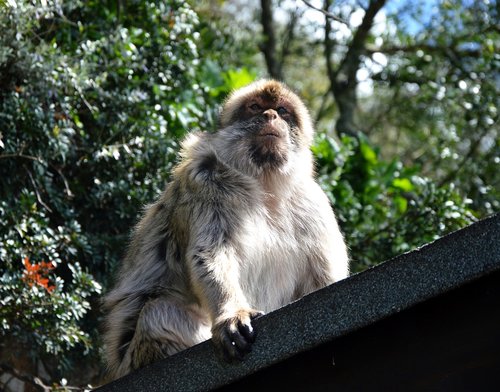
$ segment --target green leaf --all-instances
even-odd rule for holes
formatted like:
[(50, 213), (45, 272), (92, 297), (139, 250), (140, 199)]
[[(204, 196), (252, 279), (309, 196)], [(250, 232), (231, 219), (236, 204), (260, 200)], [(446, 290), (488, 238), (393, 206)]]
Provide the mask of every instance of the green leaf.
[(400, 213), (404, 213), (407, 211), (408, 203), (407, 199), (401, 196), (398, 196), (394, 197), (394, 202), (397, 208)]
[(255, 75), (246, 68), (241, 68), (236, 70), (232, 69), (229, 70), (225, 73), (224, 78), (226, 83), (230, 89), (237, 89), (246, 85), (250, 83), (255, 79)]
[(395, 178), (392, 183), (392, 186), (403, 191), (408, 192), (412, 191), (414, 188), (413, 184), (411, 182), (408, 178)]
[(377, 155), (375, 151), (370, 145), (365, 142), (362, 141), (360, 145), (360, 150), (363, 157), (366, 161), (372, 165), (376, 165), (377, 163)]

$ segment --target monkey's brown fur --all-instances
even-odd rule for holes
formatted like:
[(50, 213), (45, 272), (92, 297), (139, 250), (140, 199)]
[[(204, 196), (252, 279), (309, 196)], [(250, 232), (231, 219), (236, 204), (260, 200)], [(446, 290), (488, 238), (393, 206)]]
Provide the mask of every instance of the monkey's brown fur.
[(216, 346), (227, 359), (240, 358), (249, 350), (254, 339), (251, 320), (262, 313), (271, 311), (348, 275), (348, 259), (345, 245), (327, 198), (313, 178), (313, 164), (310, 150), (313, 128), (306, 108), (299, 98), (280, 82), (263, 80), (254, 83), (233, 93), (225, 103), (220, 118), (221, 129), (214, 134), (202, 133), (191, 134), (183, 143), (181, 161), (172, 174), (172, 179), (157, 202), (149, 206), (136, 228), (115, 287), (105, 298), (106, 320), (105, 340), (107, 360), (111, 377), (116, 378), (151, 362), (175, 353), (212, 337)]

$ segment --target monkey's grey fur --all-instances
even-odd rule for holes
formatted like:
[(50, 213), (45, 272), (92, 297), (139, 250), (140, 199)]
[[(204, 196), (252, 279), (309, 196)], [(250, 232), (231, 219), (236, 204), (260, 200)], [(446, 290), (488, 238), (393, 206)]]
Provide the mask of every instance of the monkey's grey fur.
[(313, 164), (310, 149), (313, 129), (307, 109), (296, 95), (279, 82), (263, 80), (232, 93), (221, 112), (221, 129), (214, 134), (202, 133), (191, 134), (183, 143), (180, 163), (173, 172), (172, 179), (157, 202), (149, 206), (136, 228), (114, 289), (105, 297), (106, 327), (104, 338), (108, 365), (111, 378), (116, 378), (156, 360), (168, 356), (212, 337), (216, 346), (227, 359), (240, 358), (249, 351), (254, 338), (251, 320), (264, 312), (272, 311), (313, 291), (348, 276), (348, 259), (345, 244), (326, 196), (313, 178)]

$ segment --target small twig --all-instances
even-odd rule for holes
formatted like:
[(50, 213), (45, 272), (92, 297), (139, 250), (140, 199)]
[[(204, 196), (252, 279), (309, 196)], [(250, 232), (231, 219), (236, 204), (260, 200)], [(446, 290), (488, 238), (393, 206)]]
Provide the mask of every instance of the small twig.
[(74, 196), (70, 189), (69, 184), (66, 178), (62, 172), (62, 170), (53, 166), (52, 166), (55, 171), (59, 174), (63, 181), (66, 193), (66, 194), (68, 197), (72, 197)]
[(331, 92), (330, 89), (328, 89), (322, 94), (321, 99), (321, 103), (320, 107), (317, 112), (315, 118), (315, 122), (318, 123), (322, 118), (326, 109), (327, 103), (329, 97)]
[(37, 390), (47, 392), (51, 390), (51, 388), (45, 385), (39, 377), (34, 376), (24, 373), (22, 373), (16, 369), (9, 365), (2, 363), (0, 366), (0, 370), (6, 373), (13, 375), (14, 377), (31, 385)]
[(22, 158), (31, 160), (36, 161), (40, 163), (44, 164), (44, 161), (39, 157), (27, 155), (20, 153), (13, 153), (8, 154), (4, 154), (0, 155), (0, 159), (11, 158)]
[(328, 18), (334, 20), (343, 24), (349, 27), (349, 23), (343, 19), (327, 11), (317, 7), (313, 6), (309, 1), (303, 0), (302, 0), (308, 7), (315, 10), (320, 12)]
[[(43, 165), (47, 165), (45, 161), (42, 158), (34, 156), (22, 154), (23, 153), (10, 153), (8, 154), (2, 154), (0, 155), (0, 159), (15, 158), (20, 158), (34, 161), (39, 163)], [(61, 177), (64, 183), (66, 193), (69, 197), (73, 196), (73, 195), (69, 187), (68, 181), (67, 180), (65, 176), (63, 175), (62, 170), (52, 165), (50, 165)], [(44, 205), (46, 204), (41, 203)]]
[(81, 90), (81, 89), (78, 88), (76, 89), (82, 100), (85, 105), (92, 114), (95, 114), (96, 112), (96, 111), (89, 102), (88, 102), (83, 93)]
[(51, 208), (45, 203), (43, 201), (38, 191), (36, 183), (31, 173), (27, 168), (26, 170), (33, 186), (38, 202), (43, 206), (51, 213), (53, 212)]
[[(372, 132), (370, 131), (385, 118), (387, 117), (394, 108), (394, 105), (390, 104), (388, 104), (386, 109), (381, 111), (377, 116), (376, 114), (374, 121), (371, 122), (368, 127), (364, 128), (363, 131), (366, 135), (368, 135)], [(400, 87), (396, 87), (394, 92), (390, 100), (390, 103), (393, 102), (397, 101), (400, 94)]]
[[(450, 171), (445, 177), (438, 182), (438, 187), (442, 187), (456, 177), (460, 171), (464, 168), (469, 160), (473, 158), (480, 144), (483, 139), (489, 132), (492, 128), (485, 128), (479, 136), (474, 142), (470, 148), (468, 152), (458, 164), (455, 170)], [(479, 125), (476, 126), (476, 132), (479, 127)], [(499, 122), (497, 120), (495, 123)]]

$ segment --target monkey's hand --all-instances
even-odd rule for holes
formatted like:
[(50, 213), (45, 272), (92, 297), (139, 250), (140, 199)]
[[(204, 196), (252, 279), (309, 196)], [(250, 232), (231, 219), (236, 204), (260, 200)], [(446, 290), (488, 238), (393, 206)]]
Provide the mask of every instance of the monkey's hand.
[(230, 362), (236, 359), (241, 361), (246, 353), (251, 352), (252, 344), (255, 340), (255, 332), (252, 326), (251, 321), (265, 313), (251, 309), (242, 309), (229, 316), (225, 315), (217, 318), (212, 328), (212, 339), (217, 348), (226, 361)]

